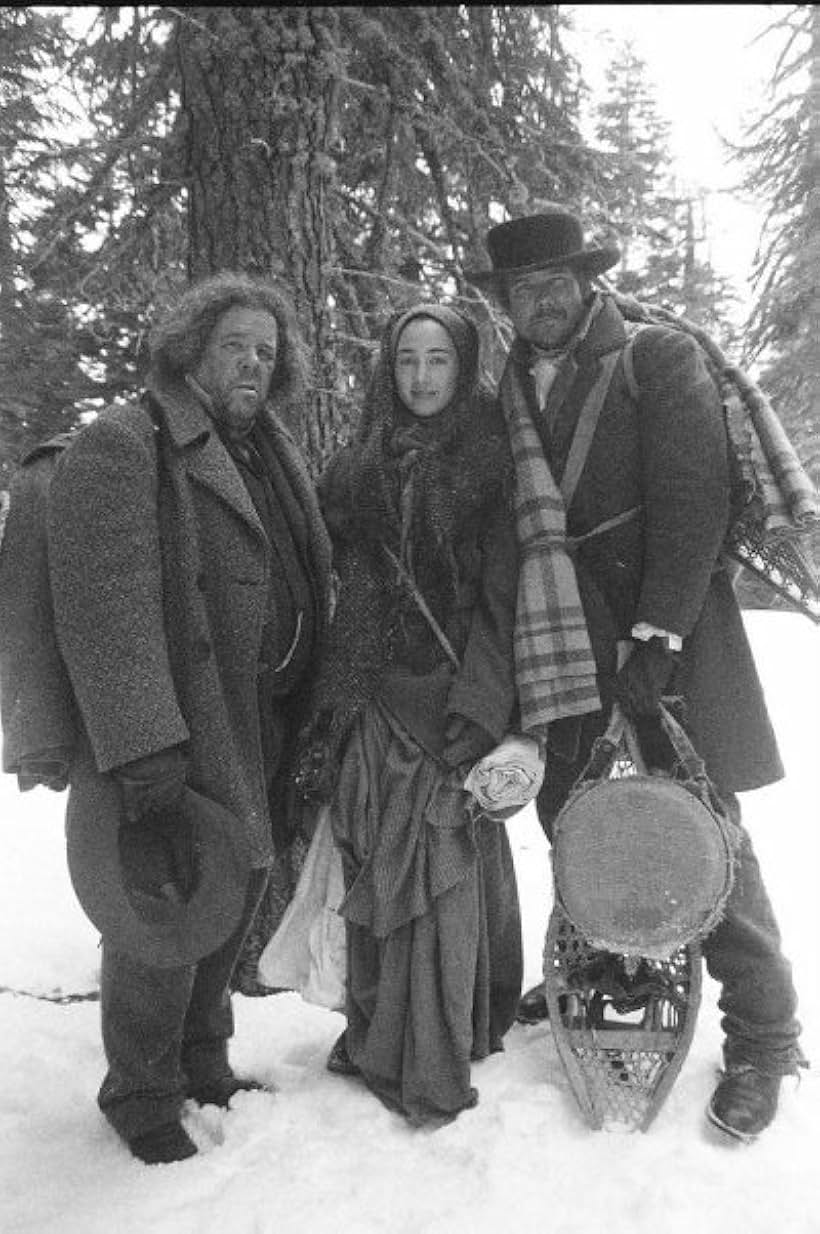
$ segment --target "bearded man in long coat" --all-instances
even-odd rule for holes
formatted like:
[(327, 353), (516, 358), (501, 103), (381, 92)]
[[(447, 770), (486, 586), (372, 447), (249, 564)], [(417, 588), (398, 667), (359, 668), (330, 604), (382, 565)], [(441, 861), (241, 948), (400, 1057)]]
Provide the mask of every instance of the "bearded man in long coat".
[[(511, 437), (518, 487), (525, 486), (528, 501), (518, 503), (523, 575), (519, 579), (519, 619), (532, 628), (521, 635), (517, 671), (523, 730), (542, 737), (547, 771), (537, 807), (547, 837), (616, 700), (649, 741), (661, 696), (674, 694), (684, 700), (689, 733), (730, 815), (741, 826), (737, 793), (777, 781), (784, 773), (722, 550), (730, 508), (727, 441), (718, 392), (693, 338), (664, 326), (643, 327), (632, 342), (632, 375), (625, 371), (626, 324), (613, 300), (594, 288), (593, 279), (620, 259), (617, 248), (586, 246), (580, 219), (558, 205), (541, 214), (500, 224), (487, 234), (493, 270), (469, 272), (471, 281), (495, 294), (511, 318), (516, 333), (498, 389)], [(805, 1064), (797, 1041), (800, 1032), (790, 966), (781, 953), (779, 932), (748, 835), (742, 832), (734, 886), (722, 921), (702, 946), (708, 970), (722, 988), (725, 1069), (707, 1114), (721, 1130), (751, 1140), (774, 1119), (782, 1077)], [(542, 986), (523, 996), (519, 1018), (531, 1022), (548, 1014)]]
[[(286, 297), (269, 283), (226, 273), (193, 285), (151, 335), (151, 372), (144, 398), (108, 409), (82, 431), (58, 463), (49, 495), (48, 535), (55, 628), (79, 712), (80, 733), (71, 762), (68, 818), (69, 856), (87, 835), (118, 835), (123, 872), (153, 904), (170, 895), (168, 914), (190, 889), (193, 855), (181, 833), (189, 790), (226, 812), (248, 858), (238, 920), (228, 937), (194, 962), (154, 961), (151, 953), (119, 944), (116, 921), (102, 938), (101, 1014), (108, 1070), (97, 1098), (102, 1111), (136, 1157), (150, 1163), (184, 1159), (197, 1151), (179, 1119), (186, 1099), (226, 1106), (238, 1090), (262, 1087), (233, 1073), (227, 1058), (232, 1028), (230, 977), (274, 860), (277, 796), (287, 753), (327, 621), (330, 549), (309, 476), (285, 423), (296, 424), (305, 411), (300, 338)], [(80, 881), (93, 880), (95, 870), (79, 869)], [(209, 905), (204, 904), (202, 926), (209, 927)]]

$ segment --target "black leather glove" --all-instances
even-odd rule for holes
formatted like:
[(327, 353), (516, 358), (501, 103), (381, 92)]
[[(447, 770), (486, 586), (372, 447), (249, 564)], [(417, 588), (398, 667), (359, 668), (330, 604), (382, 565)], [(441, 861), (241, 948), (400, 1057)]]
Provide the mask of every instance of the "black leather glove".
[(636, 640), (631, 655), (616, 675), (613, 691), (616, 700), (630, 718), (657, 715), (659, 704), (670, 683), (678, 661), (678, 653), (670, 651), (664, 641), (657, 635), (645, 641)]
[(197, 870), (195, 835), (189, 824), (183, 821), (178, 806), (186, 784), (187, 760), (180, 747), (171, 747), (113, 769), (112, 773), (121, 790), (125, 822), (120, 826), (118, 839), (122, 876), (125, 887), (179, 904), (187, 899), (195, 885)]
[(154, 814), (163, 814), (180, 799), (185, 785), (187, 772), (187, 760), (179, 746), (158, 751), (113, 769), (112, 774), (118, 783), (121, 791), (125, 818), (127, 822), (134, 823)]
[(452, 768), (471, 767), (498, 744), (491, 735), (477, 723), (461, 715), (451, 716), (446, 729), (446, 743), (443, 754), (445, 760)]
[(153, 813), (138, 822), (125, 822), (119, 827), (118, 840), (121, 874), (126, 888), (175, 903), (185, 903), (195, 886), (198, 868), (196, 838), (190, 825), (173, 816), (173, 806), (161, 814)]

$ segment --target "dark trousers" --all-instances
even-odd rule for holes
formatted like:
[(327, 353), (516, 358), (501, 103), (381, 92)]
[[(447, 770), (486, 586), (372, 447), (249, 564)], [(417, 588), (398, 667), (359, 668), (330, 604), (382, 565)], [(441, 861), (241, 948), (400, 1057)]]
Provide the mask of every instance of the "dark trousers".
[(229, 990), (230, 977), (267, 881), (267, 870), (256, 870), (251, 874), (244, 910), (237, 928), (221, 948), (193, 965), (176, 968), (156, 968), (103, 945), (101, 975), (102, 1039), (109, 1069), (98, 1093), (98, 1104), (112, 1126), (127, 1141), (178, 1118), (189, 1087), (229, 1072), (227, 1046), (234, 1027)]
[(792, 1074), (806, 1061), (798, 1044), (801, 1027), (796, 1017), (797, 997), (792, 980), (791, 966), (782, 953), (778, 926), (748, 834), (741, 827), (739, 802), (733, 794), (722, 792), (721, 796), (733, 820), (741, 831), (741, 843), (736, 862), (734, 881), (723, 919), (701, 945), (709, 975), (722, 986), (718, 1005), (723, 1013), (724, 1057), (726, 1063), (747, 1062), (770, 1074)]
[[(796, 1017), (797, 997), (792, 980), (791, 966), (782, 953), (780, 933), (751, 842), (740, 821), (740, 806), (736, 795), (715, 785), (733, 823), (742, 833), (736, 860), (734, 882), (721, 922), (701, 945), (708, 973), (722, 987), (719, 1003), (724, 1034), (724, 1062), (748, 1062), (771, 1074), (793, 1074), (805, 1061), (798, 1043), (801, 1027)], [(593, 740), (605, 727), (599, 716), (585, 717), (578, 757), (570, 763), (558, 757), (548, 758), (545, 783), (537, 802), (539, 821), (551, 842), (553, 824), (587, 758)]]

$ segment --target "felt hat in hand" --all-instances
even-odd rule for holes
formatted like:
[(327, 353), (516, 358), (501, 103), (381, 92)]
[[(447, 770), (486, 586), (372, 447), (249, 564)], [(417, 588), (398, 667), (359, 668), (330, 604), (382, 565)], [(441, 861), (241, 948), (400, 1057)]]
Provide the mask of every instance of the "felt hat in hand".
[(465, 277), (477, 286), (489, 289), (503, 289), (508, 278), (557, 267), (566, 267), (592, 277), (615, 265), (620, 258), (620, 251), (615, 245), (595, 246), (585, 245), (581, 221), (577, 216), (559, 205), (546, 207), (542, 213), (505, 222), (494, 227), (487, 233), (487, 247), (493, 267), (491, 271), (465, 271)]
[(241, 823), (230, 810), (186, 786), (176, 805), (171, 829), (160, 829), (146, 820), (117, 827), (117, 799), (111, 798), (112, 809), (98, 807), (73, 809), (70, 801), (67, 822), (67, 854), (70, 877), (83, 911), (98, 929), (106, 946), (158, 967), (188, 966), (220, 948), (238, 926), (246, 900), (250, 866), (248, 841)]

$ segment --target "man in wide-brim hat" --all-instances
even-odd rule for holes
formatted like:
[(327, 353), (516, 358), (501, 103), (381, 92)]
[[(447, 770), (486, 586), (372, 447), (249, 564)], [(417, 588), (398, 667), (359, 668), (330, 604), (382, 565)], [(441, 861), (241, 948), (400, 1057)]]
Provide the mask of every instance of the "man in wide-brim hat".
[[(536, 805), (547, 837), (616, 701), (628, 713), (657, 766), (664, 764), (656, 717), (661, 696), (682, 697), (692, 740), (737, 827), (741, 827), (737, 793), (774, 782), (784, 775), (757, 674), (721, 549), (730, 512), (727, 443), (719, 395), (696, 343), (688, 334), (662, 326), (643, 327), (635, 336), (626, 362), (627, 324), (612, 299), (593, 280), (620, 260), (617, 247), (586, 243), (580, 218), (560, 205), (492, 227), (486, 238), (492, 269), (467, 272), (469, 280), (499, 299), (516, 331), (499, 387), (516, 469), (516, 511), (521, 553), (515, 651), (522, 728), (542, 740), (547, 773)], [(776, 1114), (781, 1078), (804, 1064), (790, 966), (782, 954), (777, 926), (748, 836), (742, 832), (734, 885), (723, 919), (702, 946), (709, 972), (722, 986), (725, 1071), (709, 1106), (709, 1119), (732, 1136), (752, 1140)], [(530, 1022), (547, 1015), (543, 986), (521, 1000), (520, 1017)]]
[(496, 291), (505, 287), (510, 281), (531, 273), (563, 266), (590, 277), (600, 274), (615, 265), (620, 259), (620, 249), (612, 244), (598, 246), (585, 244), (581, 221), (573, 214), (558, 206), (544, 213), (509, 221), (491, 229), (486, 238), (493, 269), (466, 271), (467, 278), (476, 285)]

